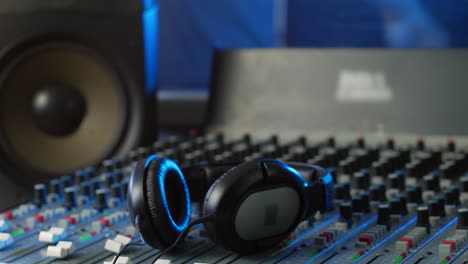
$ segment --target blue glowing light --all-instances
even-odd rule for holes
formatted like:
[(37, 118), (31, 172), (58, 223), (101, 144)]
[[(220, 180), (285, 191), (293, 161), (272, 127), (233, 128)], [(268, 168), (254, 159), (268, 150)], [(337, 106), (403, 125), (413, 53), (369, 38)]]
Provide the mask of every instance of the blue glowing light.
[[(180, 169), (175, 162), (169, 159), (163, 159), (160, 168), (158, 177), (162, 202), (165, 210), (173, 227), (181, 233), (188, 225), (190, 221), (191, 211), (191, 202), (190, 200), (188, 186), (184, 177)], [(183, 185), (186, 201), (186, 207), (187, 209), (185, 217), (181, 224), (177, 224), (174, 220), (170, 212), (168, 204), (164, 186), (165, 182), (165, 177), (171, 170), (175, 171), (180, 178)], [(145, 164), (145, 171), (151, 162), (156, 159), (161, 157), (157, 155), (151, 155), (147, 160)]]
[(332, 175), (328, 172), (322, 179), (325, 185), (326, 183), (326, 185), (329, 184), (333, 183), (333, 179)]
[(145, 57), (146, 81), (146, 90), (147, 94), (153, 94), (156, 90), (158, 79), (158, 46), (159, 24), (159, 6), (154, 1), (150, 0), (145, 0), (144, 4), (146, 8), (142, 14), (143, 26)]

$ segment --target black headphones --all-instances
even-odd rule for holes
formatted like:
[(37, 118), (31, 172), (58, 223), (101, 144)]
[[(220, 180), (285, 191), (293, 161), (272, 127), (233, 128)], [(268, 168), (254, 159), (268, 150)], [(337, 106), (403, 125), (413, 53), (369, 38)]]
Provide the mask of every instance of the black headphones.
[(300, 222), (309, 218), (319, 211), (327, 211), (333, 207), (333, 180), (331, 174), (324, 169), (317, 166), (299, 163), (285, 163), (272, 159), (256, 159), (236, 166), (203, 164), (182, 169), (172, 160), (154, 155), (137, 163), (132, 173), (129, 185), (128, 202), (130, 217), (137, 228), (143, 241), (153, 248), (163, 249), (173, 244), (181, 233), (187, 228), (191, 219), (191, 201), (203, 203), (202, 216), (212, 216), (210, 221), (204, 223), (204, 227), (213, 241), (227, 249), (244, 254), (268, 248), (284, 240), (297, 226)]

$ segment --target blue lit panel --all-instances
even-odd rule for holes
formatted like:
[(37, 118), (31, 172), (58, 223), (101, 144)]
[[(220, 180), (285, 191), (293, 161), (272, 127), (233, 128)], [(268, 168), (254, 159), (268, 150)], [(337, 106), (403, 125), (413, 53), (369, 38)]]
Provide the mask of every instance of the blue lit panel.
[(158, 55), (157, 53), (158, 49), (159, 17), (159, 6), (152, 1), (146, 0), (144, 2), (146, 8), (142, 15), (143, 23), (145, 58), (146, 80), (146, 84), (147, 94), (151, 94), (155, 92), (158, 82)]

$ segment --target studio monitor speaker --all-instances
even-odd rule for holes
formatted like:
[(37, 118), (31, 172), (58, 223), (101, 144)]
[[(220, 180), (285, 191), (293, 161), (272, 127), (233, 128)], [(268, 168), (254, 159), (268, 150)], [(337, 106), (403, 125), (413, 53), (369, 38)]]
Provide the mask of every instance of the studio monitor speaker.
[(152, 5), (146, 7), (139, 0), (0, 0), (0, 172), (22, 183), (30, 184), (73, 171), (86, 166), (97, 164), (107, 157), (122, 155), (137, 145), (148, 143), (156, 137), (155, 84), (149, 81), (152, 69), (144, 68), (152, 58), (144, 55), (153, 54), (156, 45), (145, 45), (148, 40), (156, 37), (156, 32), (151, 31), (155, 27), (145, 28), (144, 14)]

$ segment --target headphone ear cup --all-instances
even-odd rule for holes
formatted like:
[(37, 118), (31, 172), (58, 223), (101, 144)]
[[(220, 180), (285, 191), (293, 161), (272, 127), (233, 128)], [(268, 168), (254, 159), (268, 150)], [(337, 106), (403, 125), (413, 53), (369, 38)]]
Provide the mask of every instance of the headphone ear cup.
[[(282, 241), (297, 225), (302, 219), (305, 211), (304, 180), (296, 171), (280, 161), (269, 159), (259, 159), (244, 163), (228, 171), (213, 183), (206, 195), (203, 207), (203, 215), (213, 215), (215, 220), (204, 223), (207, 232), (214, 241), (225, 248), (243, 254), (247, 254), (270, 247)], [(273, 205), (273, 224), (265, 224), (263, 219), (269, 214)], [(278, 224), (272, 228), (277, 222)]]
[(146, 202), (154, 229), (154, 234), (143, 234), (145, 242), (154, 248), (164, 248), (173, 244), (181, 232), (186, 228), (190, 221), (190, 200), (187, 183), (180, 169), (172, 160), (161, 158), (153, 161), (147, 168), (145, 178), (145, 184)]

